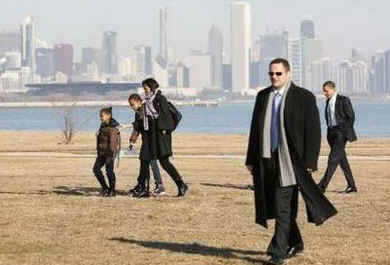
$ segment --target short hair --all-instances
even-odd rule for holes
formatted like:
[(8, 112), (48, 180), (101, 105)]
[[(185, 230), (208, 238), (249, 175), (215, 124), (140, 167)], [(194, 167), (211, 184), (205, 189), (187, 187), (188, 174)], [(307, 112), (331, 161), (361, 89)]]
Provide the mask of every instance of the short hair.
[(332, 89), (336, 89), (336, 85), (335, 82), (331, 81), (327, 81), (323, 84), (323, 88), (325, 88), (327, 86), (331, 87)]
[(149, 78), (142, 81), (142, 87), (148, 86), (153, 92), (159, 88), (159, 84), (158, 83), (155, 79), (151, 78)]
[(112, 116), (112, 107), (107, 107), (109, 108), (103, 108), (100, 110), (100, 114), (104, 113)]
[(271, 65), (276, 64), (282, 64), (287, 71), (290, 71), (290, 63), (288, 62), (289, 61), (283, 58), (277, 58), (273, 60), (272, 60), (270, 64), (269, 63), (269, 67), (271, 67)]
[(131, 101), (135, 101), (142, 102), (142, 99), (140, 95), (135, 93), (130, 95), (128, 100), (129, 102)]

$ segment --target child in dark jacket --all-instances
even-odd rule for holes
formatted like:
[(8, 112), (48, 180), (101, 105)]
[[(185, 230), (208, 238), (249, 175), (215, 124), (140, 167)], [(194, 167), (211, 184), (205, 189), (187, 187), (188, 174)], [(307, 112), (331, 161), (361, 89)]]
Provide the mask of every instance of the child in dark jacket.
[[(116, 178), (114, 170), (114, 164), (115, 158), (118, 154), (120, 150), (120, 133), (118, 129), (119, 124), (116, 120), (112, 118), (112, 107), (108, 108), (104, 108), (100, 110), (100, 118), (102, 122), (100, 126), (99, 130), (97, 134), (97, 157), (95, 163), (93, 167), (93, 172), (96, 177), (102, 188), (101, 194), (105, 197), (112, 197), (116, 196), (116, 192), (115, 187)], [(109, 185), (107, 185), (103, 174), (101, 168), (105, 166), (108, 179)]]

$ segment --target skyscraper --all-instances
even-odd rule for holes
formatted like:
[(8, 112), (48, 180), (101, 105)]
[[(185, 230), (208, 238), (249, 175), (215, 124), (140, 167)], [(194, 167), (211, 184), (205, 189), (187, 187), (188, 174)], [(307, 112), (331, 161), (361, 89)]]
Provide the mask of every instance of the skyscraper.
[(185, 63), (189, 69), (189, 85), (191, 88), (202, 89), (207, 88), (209, 89), (211, 85), (211, 81), (212, 77), (211, 75), (212, 61), (212, 57), (210, 53), (205, 52), (197, 50), (193, 50), (190, 55), (185, 59)]
[(242, 1), (232, 2), (231, 11), (231, 51), (232, 73), (232, 92), (242, 94), (244, 90), (249, 89), (249, 61), (251, 41), (251, 22), (250, 5), (247, 3)]
[(222, 85), (222, 80), (223, 52), (223, 36), (220, 30), (214, 25), (213, 25), (209, 32), (209, 54), (210, 52), (212, 58), (211, 75), (211, 86), (217, 88), (222, 89), (223, 83)]
[(37, 49), (36, 50), (36, 60), (37, 68), (36, 72), (42, 77), (44, 78), (52, 76), (56, 75), (55, 74), (54, 49), (39, 48)]
[(304, 19), (301, 23), (300, 30), (301, 38), (304, 39), (315, 39), (315, 32), (314, 21), (311, 19)]
[(136, 71), (138, 75), (143, 76), (151, 76), (153, 73), (152, 51), (152, 50), (150, 46), (140, 45), (138, 45), (134, 47), (134, 54), (135, 56), (134, 61), (136, 65)]
[(105, 31), (103, 35), (102, 55), (103, 57), (103, 73), (108, 74), (114, 74), (118, 73), (118, 65), (117, 44), (117, 33), (113, 31)]
[(21, 26), (21, 50), (22, 62), (22, 66), (29, 67), (31, 68), (31, 73), (34, 74), (36, 69), (35, 51), (36, 47), (36, 32), (35, 23), (33, 17), (29, 16), (23, 21), (23, 23)]
[(73, 45), (69, 44), (56, 44), (54, 47), (54, 58), (55, 70), (64, 74), (70, 79), (72, 75), (73, 69), (73, 58), (74, 54)]
[(5, 53), (6, 63), (6, 69), (19, 68), (21, 67), (21, 56), (20, 52), (16, 51), (11, 51), (13, 52), (7, 52)]
[(314, 85), (312, 81), (312, 71), (311, 67), (313, 62), (319, 60), (323, 57), (323, 54), (322, 41), (317, 39), (303, 39), (302, 41), (303, 71), (303, 86), (308, 89), (313, 91), (314, 90), (318, 88), (314, 86)]
[(262, 35), (260, 37), (261, 56), (260, 57), (260, 86), (267, 86), (269, 83), (268, 73), (269, 65), (272, 60), (276, 58), (283, 58), (287, 59), (288, 55), (288, 31), (285, 31), (280, 32), (276, 31)]
[(160, 60), (165, 67), (167, 66), (169, 62), (168, 53), (168, 30), (169, 26), (168, 21), (168, 7), (163, 7), (165, 8), (160, 8), (159, 19), (160, 24), (159, 41), (159, 54)]
[(148, 75), (148, 76), (153, 74), (153, 63), (152, 52), (152, 48), (149, 46), (145, 46), (145, 74)]
[(390, 50), (387, 50), (385, 53), (385, 74), (386, 78), (385, 87), (385, 92), (388, 93), (390, 92)]
[(98, 52), (95, 48), (89, 47), (84, 47), (83, 49), (82, 47), (81, 60), (81, 64), (82, 70), (83, 72), (87, 72), (88, 65), (93, 64), (91, 63), (96, 62), (98, 61), (97, 54), (98, 56)]
[(20, 51), (21, 47), (21, 32), (15, 31), (1, 31), (0, 34), (0, 57), (2, 57), (3, 56), (5, 52), (16, 51)]
[(373, 92), (378, 94), (382, 94), (385, 93), (386, 89), (386, 57), (384, 52), (382, 51), (377, 51), (375, 56), (373, 60), (373, 67), (375, 72)]
[(302, 46), (302, 42), (300, 38), (296, 38), (298, 39), (289, 39), (288, 59), (291, 65), (292, 80), (296, 85), (301, 86), (303, 85), (303, 65)]

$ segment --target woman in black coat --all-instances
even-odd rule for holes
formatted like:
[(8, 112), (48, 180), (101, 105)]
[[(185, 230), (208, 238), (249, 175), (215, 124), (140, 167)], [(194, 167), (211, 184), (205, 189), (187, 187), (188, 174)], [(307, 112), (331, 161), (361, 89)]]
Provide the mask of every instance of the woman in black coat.
[(139, 157), (141, 162), (140, 174), (136, 188), (132, 190), (133, 196), (140, 198), (149, 196), (149, 180), (150, 176), (149, 167), (152, 160), (158, 159), (162, 167), (175, 182), (178, 188), (178, 197), (183, 197), (189, 188), (183, 181), (179, 173), (169, 159), (172, 154), (172, 132), (175, 128), (175, 123), (169, 109), (167, 100), (158, 88), (158, 83), (154, 79), (150, 78), (142, 82), (146, 97), (144, 103), (140, 102), (140, 97), (136, 94), (131, 95), (129, 99), (129, 104), (136, 112), (134, 125), (134, 129), (142, 135), (142, 144)]

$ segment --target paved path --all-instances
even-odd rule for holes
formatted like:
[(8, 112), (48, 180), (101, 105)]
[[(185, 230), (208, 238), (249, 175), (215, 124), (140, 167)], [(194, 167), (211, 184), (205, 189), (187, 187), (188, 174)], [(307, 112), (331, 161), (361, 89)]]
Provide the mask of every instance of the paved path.
[[(0, 157), (22, 157), (26, 158), (29, 157), (56, 158), (94, 158), (97, 156), (94, 154), (77, 154), (67, 153), (45, 152), (0, 152)], [(174, 158), (183, 159), (225, 159), (244, 160), (246, 156), (240, 155), (175, 155)], [(348, 156), (348, 159), (354, 161), (390, 161), (390, 156)], [(136, 155), (125, 155), (120, 157), (121, 159), (126, 158), (134, 159), (139, 157)], [(320, 160), (326, 160), (329, 158), (326, 156), (320, 156)]]

